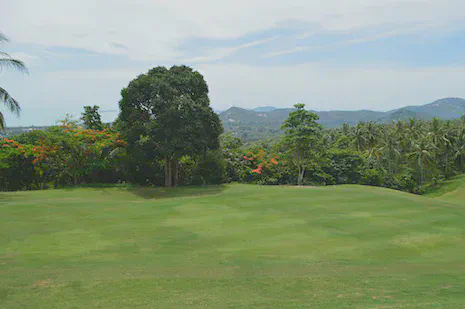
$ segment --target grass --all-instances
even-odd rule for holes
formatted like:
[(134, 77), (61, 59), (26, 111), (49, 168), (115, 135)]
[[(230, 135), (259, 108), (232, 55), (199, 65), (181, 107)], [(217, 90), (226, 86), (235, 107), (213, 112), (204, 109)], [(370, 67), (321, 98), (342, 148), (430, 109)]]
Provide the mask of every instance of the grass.
[(304, 188), (239, 185), (200, 188), (154, 189), (132, 187), (90, 188), (27, 192), (0, 193), (0, 308), (422, 308), (465, 308), (465, 198), (465, 178), (458, 178), (431, 198), (379, 188), (354, 186)]

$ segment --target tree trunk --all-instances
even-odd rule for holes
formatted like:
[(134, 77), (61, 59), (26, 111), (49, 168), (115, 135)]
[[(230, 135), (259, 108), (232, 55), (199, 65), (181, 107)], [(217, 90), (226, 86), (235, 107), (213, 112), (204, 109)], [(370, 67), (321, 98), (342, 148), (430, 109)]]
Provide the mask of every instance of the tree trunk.
[(174, 187), (177, 185), (178, 181), (178, 164), (177, 160), (171, 159), (167, 157), (165, 157), (165, 169), (164, 167), (165, 173), (165, 187)]
[(175, 160), (171, 160), (171, 176), (172, 178), (171, 183), (173, 187), (176, 187), (178, 183), (178, 162)]
[(298, 186), (302, 186), (303, 184), (303, 180), (305, 172), (305, 167), (299, 165), (298, 168)]
[(420, 159), (420, 187), (422, 186), (423, 180), (423, 162), (421, 158)]
[(449, 178), (448, 171), (448, 155), (446, 152), (445, 159), (445, 176), (447, 180)]
[(165, 166), (164, 170), (165, 174), (165, 187), (170, 187), (171, 185), (171, 166), (170, 161), (168, 157), (165, 157)]

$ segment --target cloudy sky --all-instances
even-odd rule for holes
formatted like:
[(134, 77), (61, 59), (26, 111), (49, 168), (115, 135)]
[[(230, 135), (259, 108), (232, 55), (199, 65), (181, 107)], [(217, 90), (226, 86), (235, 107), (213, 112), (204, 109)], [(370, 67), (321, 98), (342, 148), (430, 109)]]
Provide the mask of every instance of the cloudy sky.
[(236, 106), (247, 108), (270, 105), (287, 108), (300, 101), (315, 110), (354, 109), (388, 110), (406, 105), (420, 105), (445, 97), (465, 97), (465, 0), (279, 0), (195, 0), (1, 0), (0, 29), (12, 41), (0, 49), (26, 62), (31, 74), (24, 76), (16, 72), (4, 71), (0, 73), (0, 85), (5, 88), (21, 103), (23, 110), (20, 120), (8, 114), (7, 125), (52, 124), (68, 112), (78, 116), (84, 105), (100, 105), (106, 121), (115, 117), (121, 90), (130, 80), (154, 66), (163, 65), (186, 64), (201, 72), (209, 84), (211, 104), (217, 111)]

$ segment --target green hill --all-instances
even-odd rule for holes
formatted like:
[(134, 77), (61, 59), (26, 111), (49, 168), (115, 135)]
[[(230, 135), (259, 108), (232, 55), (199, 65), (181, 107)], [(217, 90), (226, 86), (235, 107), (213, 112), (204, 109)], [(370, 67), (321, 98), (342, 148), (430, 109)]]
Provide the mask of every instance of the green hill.
[(314, 308), (462, 308), (465, 301), (465, 201), (451, 192), (465, 192), (460, 178), (455, 180), (434, 199), (380, 188), (357, 186), (317, 187), (269, 187), (249, 185), (232, 185), (216, 187), (167, 189), (127, 188), (89, 188), (9, 193), (0, 193), (0, 308)]
[[(409, 106), (386, 112), (366, 110), (350, 111), (315, 111), (320, 117), (319, 122), (326, 128), (333, 128), (341, 126), (345, 123), (353, 125), (361, 121), (373, 121), (384, 123), (400, 120), (407, 120), (410, 118), (415, 118), (423, 120), (430, 120), (435, 117), (447, 120), (459, 118), (465, 114), (465, 100), (458, 98), (446, 98), (421, 106)], [(272, 107), (266, 107), (261, 109), (249, 110), (237, 107), (233, 107), (219, 114), (226, 131), (234, 132), (243, 137), (251, 139), (255, 139), (279, 134), (281, 125), (293, 109), (276, 109)]]
[(430, 115), (431, 118), (436, 117), (447, 120), (451, 119), (455, 119), (460, 117), (464, 115), (465, 111), (465, 100), (460, 98), (448, 98), (444, 99), (438, 100), (432, 103), (421, 106), (409, 106), (404, 108), (412, 111), (426, 115)]

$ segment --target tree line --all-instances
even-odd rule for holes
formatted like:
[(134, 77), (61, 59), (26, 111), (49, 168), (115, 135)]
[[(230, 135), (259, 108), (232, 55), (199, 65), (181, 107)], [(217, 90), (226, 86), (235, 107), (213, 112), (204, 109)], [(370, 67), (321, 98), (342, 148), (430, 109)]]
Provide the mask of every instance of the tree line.
[(354, 126), (345, 125), (341, 128), (326, 130), (317, 123), (318, 115), (306, 110), (304, 104), (297, 104), (282, 126), (283, 135), (277, 139), (245, 143), (233, 134), (224, 134), (221, 122), (210, 106), (207, 84), (201, 74), (186, 66), (174, 66), (170, 68), (156, 67), (132, 80), (121, 92), (120, 113), (116, 121), (111, 126), (102, 123), (97, 106), (86, 106), (79, 122), (66, 117), (59, 125), (47, 129), (23, 133), (0, 141), (0, 190), (20, 190), (53, 188), (90, 183), (129, 183), (150, 186), (168, 186), (217, 184), (234, 181), (267, 185), (291, 184), (308, 185), (357, 184), (380, 186), (417, 193), (421, 193), (444, 180), (464, 171), (465, 157), (465, 119), (454, 121), (421, 121), (413, 119), (385, 124), (361, 122)]
[[(230, 150), (225, 152), (228, 163), (229, 177), (234, 180), (249, 181), (266, 184), (313, 184), (317, 185), (350, 184), (359, 184), (386, 187), (420, 194), (444, 180), (465, 172), (465, 116), (459, 120), (443, 121), (437, 118), (430, 121), (411, 119), (407, 121), (395, 121), (389, 124), (380, 124), (373, 122), (360, 122), (354, 126), (345, 125), (340, 128), (324, 130), (315, 123), (319, 116), (304, 110), (301, 104), (296, 105), (297, 111), (290, 114), (283, 127), (286, 131), (282, 140), (259, 141), (245, 146), (231, 135), (224, 139)], [(262, 164), (260, 151), (276, 154), (280, 159), (280, 166), (273, 166), (268, 169), (262, 169), (250, 177), (247, 173), (247, 168), (241, 169), (239, 163), (233, 159), (241, 152), (246, 152), (245, 161), (252, 166)], [(297, 124), (290, 127), (291, 122)]]

